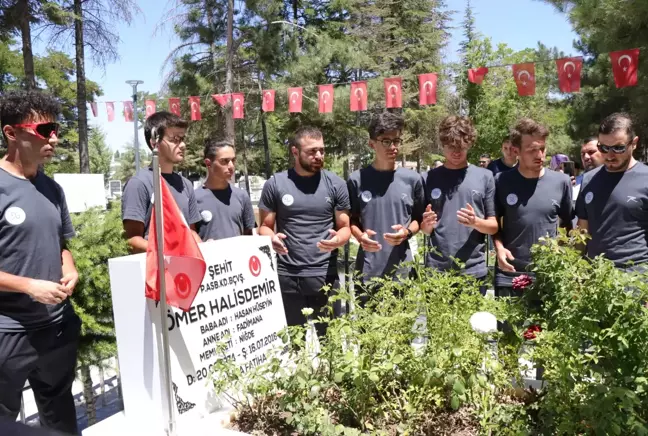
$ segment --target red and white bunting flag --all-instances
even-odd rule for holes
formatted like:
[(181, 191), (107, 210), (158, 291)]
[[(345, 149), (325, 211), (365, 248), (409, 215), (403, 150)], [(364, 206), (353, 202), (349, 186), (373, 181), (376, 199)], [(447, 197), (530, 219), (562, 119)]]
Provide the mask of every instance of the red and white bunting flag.
[(386, 102), (386, 108), (402, 108), (402, 79), (399, 77), (395, 77), (393, 78), (388, 78), (384, 79), (385, 98)]
[(190, 96), (189, 98), (189, 102), (191, 110), (191, 120), (193, 121), (197, 121), (201, 120), (200, 98), (199, 96)]
[(110, 122), (114, 121), (115, 117), (114, 108), (114, 102), (106, 102), (106, 106), (107, 116), (108, 121)]
[(288, 93), (289, 113), (300, 113), (302, 110), (302, 87), (294, 87), (292, 88), (288, 88)]
[(94, 117), (96, 118), (98, 115), (98, 106), (96, 102), (91, 102), (90, 105), (93, 116)]
[(180, 99), (181, 98), (169, 98), (169, 108), (170, 112), (180, 117), (181, 116)]
[(350, 101), (350, 111), (366, 111), (368, 106), (367, 83), (366, 81), (362, 81), (358, 82), (351, 82)]
[(275, 108), (275, 90), (263, 90), (262, 107), (263, 112), (273, 112)]
[(632, 49), (619, 51), (609, 53), (612, 66), (616, 88), (628, 87), (637, 85), (639, 58), (640, 49), (636, 48)]
[(126, 122), (133, 122), (133, 114), (134, 116), (133, 109), (133, 102), (131, 101), (124, 101), (123, 103), (124, 111), (123, 109), (124, 117)]
[(535, 67), (534, 63), (513, 64), (513, 74), (517, 87), (519, 96), (531, 96), (535, 95), (536, 82), (535, 77)]
[(326, 85), (319, 85), (318, 99), (319, 101), (319, 113), (331, 113), (333, 109), (334, 90), (332, 84), (328, 84)]
[(232, 96), (233, 106), (233, 119), (244, 119), (244, 93), (235, 93), (230, 96)]
[(468, 72), (468, 78), (469, 82), (480, 85), (481, 84), (482, 84), (485, 77), (489, 71), (490, 70), (486, 67), (480, 67), (478, 68), (469, 69)]
[(425, 74), (418, 75), (419, 89), (419, 104), (422, 106), (428, 105), (432, 105), (436, 104), (437, 100), (437, 74), (433, 73), (429, 73)]
[(570, 58), (557, 59), (556, 63), (558, 74), (560, 92), (567, 93), (579, 92), (581, 87), (581, 74), (583, 62), (582, 57), (574, 57)]
[(213, 101), (222, 107), (226, 105), (230, 100), (231, 98), (231, 94), (213, 94), (212, 97)]
[(147, 118), (156, 112), (156, 101), (154, 100), (146, 100), (145, 103), (145, 117)]

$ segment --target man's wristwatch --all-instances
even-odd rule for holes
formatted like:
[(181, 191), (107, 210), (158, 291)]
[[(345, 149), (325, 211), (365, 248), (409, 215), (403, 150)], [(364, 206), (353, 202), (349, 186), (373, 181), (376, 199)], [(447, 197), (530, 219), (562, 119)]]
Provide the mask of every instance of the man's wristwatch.
[(408, 228), (405, 230), (407, 230), (407, 234), (406, 238), (407, 240), (411, 239), (414, 235), (412, 231)]

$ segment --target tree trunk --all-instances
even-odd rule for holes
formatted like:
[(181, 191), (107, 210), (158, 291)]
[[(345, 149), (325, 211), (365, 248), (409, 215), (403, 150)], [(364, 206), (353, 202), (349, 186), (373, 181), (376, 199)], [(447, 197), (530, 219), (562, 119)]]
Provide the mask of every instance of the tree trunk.
[(25, 81), (25, 86), (27, 90), (36, 89), (36, 84), (32, 46), (30, 23), (31, 16), (29, 6), (29, 0), (19, 0), (19, 7), (21, 19), (20, 24), (22, 43), (22, 47)]
[(77, 81), (77, 108), (78, 124), (80, 173), (90, 173), (90, 169), (88, 145), (88, 125), (86, 103), (87, 99), (86, 94), (86, 86), (84, 44), (82, 0), (74, 0), (75, 26), (76, 75)]
[(80, 369), (83, 387), (83, 395), (85, 400), (86, 406), (86, 413), (88, 420), (88, 427), (96, 423), (96, 410), (95, 397), (93, 389), (93, 383), (91, 377), (90, 366), (86, 364), (81, 364)]
[[(234, 59), (233, 34), (233, 13), (234, 7), (233, 0), (228, 0), (227, 23), (227, 45), (226, 68), (225, 91), (226, 94), (231, 94), (233, 90), (233, 63)], [(225, 138), (233, 143), (235, 139), (235, 126), (232, 111), (232, 99), (230, 99), (224, 107)]]

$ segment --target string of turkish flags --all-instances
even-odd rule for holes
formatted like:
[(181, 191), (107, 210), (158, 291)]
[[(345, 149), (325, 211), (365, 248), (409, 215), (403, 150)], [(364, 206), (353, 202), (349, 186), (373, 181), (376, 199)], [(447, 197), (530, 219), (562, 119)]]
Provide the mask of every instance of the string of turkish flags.
[[(636, 86), (638, 77), (639, 48), (609, 52), (616, 88)], [(583, 57), (570, 57), (555, 60), (558, 73), (559, 89), (564, 93), (580, 92)], [(536, 89), (536, 80), (535, 63), (512, 64), (513, 77), (520, 96), (534, 96)], [(434, 72), (418, 75), (419, 95), (419, 106), (436, 105), (438, 75)], [(383, 78), (386, 108), (402, 108), (402, 77)], [(368, 107), (368, 94), (367, 81), (350, 82), (350, 97), (349, 106), (351, 111), (366, 111)], [(215, 94), (211, 96), (214, 103), (223, 106), (232, 101), (233, 119), (244, 119), (245, 93), (232, 93), (230, 94)], [(318, 104), (320, 113), (329, 113), (333, 112), (334, 93), (333, 84), (318, 85)], [(300, 113), (302, 109), (303, 89), (299, 87), (288, 87), (287, 92), (289, 113)], [(262, 90), (262, 112), (274, 112), (276, 89)], [(467, 71), (468, 82), (481, 85), (489, 71), (488, 67), (472, 68)], [(201, 121), (201, 96), (189, 96), (188, 99), (192, 121)], [(134, 122), (133, 101), (123, 101), (124, 118), (126, 122)], [(168, 98), (170, 112), (181, 117), (181, 99), (177, 97)], [(145, 100), (146, 117), (156, 112), (156, 100)], [(114, 102), (105, 102), (108, 121), (112, 122), (115, 118)], [(98, 116), (97, 102), (91, 102), (91, 109), (94, 117)]]

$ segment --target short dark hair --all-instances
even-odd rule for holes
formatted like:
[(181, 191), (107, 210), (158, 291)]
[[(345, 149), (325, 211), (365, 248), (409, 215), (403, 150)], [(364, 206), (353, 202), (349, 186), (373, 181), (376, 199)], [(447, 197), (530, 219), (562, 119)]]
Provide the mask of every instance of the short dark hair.
[(301, 148), (301, 142), (303, 138), (307, 138), (314, 139), (318, 140), (323, 138), (322, 132), (318, 128), (310, 126), (304, 126), (297, 129), (294, 134), (291, 138), (289, 143), (290, 147), (295, 146), (293, 147)]
[(454, 115), (450, 115), (442, 120), (439, 127), (439, 139), (442, 145), (459, 143), (471, 147), (474, 143), (478, 134), (472, 122), (469, 118)]
[(187, 121), (172, 113), (165, 111), (159, 111), (149, 116), (144, 123), (144, 134), (146, 143), (150, 149), (152, 149), (151, 144), (152, 131), (156, 129), (157, 136), (160, 137), (164, 136), (166, 129), (172, 127), (176, 127), (186, 129), (189, 125)]
[(228, 140), (216, 140), (209, 138), (205, 140), (204, 153), (204, 158), (210, 160), (215, 158), (219, 149), (226, 147), (230, 147), (234, 148), (234, 144)]
[(509, 133), (505, 135), (502, 139), (501, 144), (503, 144), (507, 142), (511, 142), (511, 134), (509, 131)]
[(482, 154), (480, 157), (480, 159), (484, 158), (488, 159), (492, 159), (491, 158), (490, 154), (484, 153), (486, 154)]
[(518, 148), (521, 148), (523, 135), (538, 136), (546, 139), (549, 135), (549, 130), (544, 126), (529, 118), (521, 118), (516, 124), (512, 130), (511, 128), (510, 136), (512, 145)]
[(611, 134), (620, 130), (624, 130), (630, 141), (636, 137), (633, 119), (628, 113), (618, 112), (619, 113), (614, 113), (608, 116), (601, 122), (598, 133), (601, 134)]
[(588, 143), (594, 141), (598, 142), (598, 137), (593, 135), (586, 137), (584, 141), (583, 141), (581, 145), (587, 144)]
[(399, 131), (403, 131), (405, 123), (403, 116), (392, 112), (385, 111), (373, 116), (370, 122), (368, 130), (370, 139), (377, 139), (381, 135), (388, 132)]
[(43, 116), (50, 117), (56, 119), (61, 111), (61, 105), (52, 95), (41, 91), (34, 90), (26, 91), (21, 89), (16, 91), (9, 91), (0, 96), (0, 130), (9, 125), (21, 124), (33, 117), (34, 113)]

